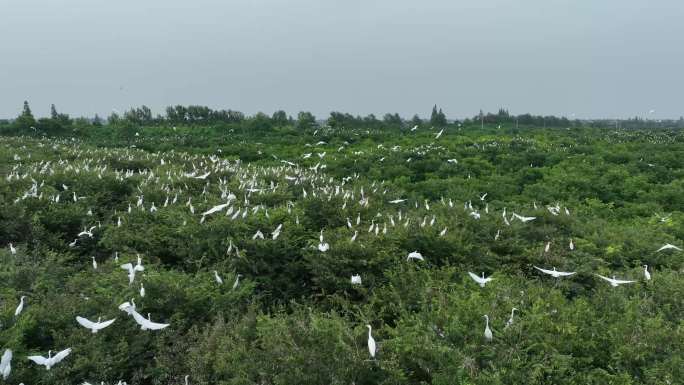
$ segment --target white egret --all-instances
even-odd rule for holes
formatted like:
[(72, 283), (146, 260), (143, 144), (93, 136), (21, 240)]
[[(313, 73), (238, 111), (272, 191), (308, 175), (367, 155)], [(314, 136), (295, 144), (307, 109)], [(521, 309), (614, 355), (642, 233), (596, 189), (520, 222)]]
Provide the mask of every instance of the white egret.
[(319, 251), (324, 252), (328, 251), (330, 247), (329, 243), (325, 242), (323, 236), (323, 230), (321, 230), (319, 238), (319, 242), (318, 247)]
[(644, 269), (644, 276), (646, 280), (651, 280), (651, 275), (649, 271), (648, 270), (648, 265), (643, 265)]
[(514, 312), (518, 310), (517, 308), (513, 307), (511, 311), (511, 313), (510, 317), (506, 323), (505, 328), (507, 328), (513, 324), (514, 322)]
[(68, 348), (59, 352), (55, 356), (51, 356), (51, 351), (48, 352), (48, 357), (38, 356), (28, 356), (27, 358), (35, 363), (39, 365), (44, 365), (48, 371), (49, 369), (64, 359), (70, 354), (72, 350), (71, 348)]
[(19, 316), (22, 311), (24, 307), (24, 301), (26, 297), (27, 296), (21, 296), (19, 305), (16, 307), (14, 315), (15, 315), (15, 317)]
[(597, 276), (610, 283), (612, 287), (617, 287), (622, 284), (624, 284), (633, 283), (637, 281), (629, 280), (617, 280), (614, 275), (613, 278), (609, 278), (601, 275), (596, 274)]
[(421, 261), (424, 261), (424, 258), (421, 253), (417, 252), (418, 251), (414, 251), (410, 253), (409, 253), (407, 257), (407, 261), (413, 259)]
[(135, 303), (133, 299), (132, 298), (130, 302), (127, 301), (118, 306), (119, 310), (126, 312), (130, 316), (134, 310), (135, 312), (136, 307)]
[(241, 278), (242, 276), (241, 274), (237, 274), (236, 277), (236, 278), (232, 287), (233, 291), (234, 290), (238, 287), (239, 283), (240, 276)]
[(656, 252), (658, 252), (666, 250), (670, 250), (682, 251), (682, 249), (681, 248), (674, 245), (668, 243), (659, 248)]
[(10, 241), (9, 246), (9, 248), (12, 255), (16, 255), (17, 251), (16, 249)]
[(141, 260), (140, 256), (138, 256), (138, 260), (136, 265), (135, 266), (131, 263), (127, 263), (120, 266), (123, 269), (128, 271), (129, 283), (129, 285), (132, 284), (135, 279), (136, 272), (140, 272), (144, 271), (144, 267), (141, 264)]
[(6, 349), (3, 354), (1, 359), (0, 360), (0, 374), (2, 374), (3, 380), (7, 380), (10, 374), (11, 370), (12, 350), (8, 349)]
[(493, 280), (492, 276), (486, 278), (483, 271), (481, 277), (480, 277), (475, 274), (471, 272), (468, 272), (469, 276), (477, 283), (482, 287), (486, 287), (484, 286), (489, 282)]
[(148, 318), (144, 318), (141, 314), (134, 310), (132, 310), (131, 313), (135, 321), (141, 326), (141, 330), (160, 330), (165, 328), (169, 326), (169, 324), (165, 324), (152, 322), (150, 318), (150, 314), (148, 312)]
[(140, 285), (140, 289), (139, 292), (141, 297), (145, 297), (146, 293), (143, 283), (141, 281)]
[(368, 346), (369, 352), (372, 358), (375, 358), (376, 350), (376, 343), (371, 333), (372, 333), (372, 329), (371, 325), (365, 325), (368, 329)]
[(360, 275), (356, 274), (358, 275), (352, 275), (351, 278), (351, 284), (354, 285), (360, 285), (362, 284), (362, 280)]
[(83, 317), (77, 316), (76, 321), (82, 326), (92, 331), (92, 333), (96, 333), (100, 330), (105, 328), (111, 325), (116, 319), (116, 318), (109, 320), (105, 321), (101, 321), (101, 317), (98, 317), (98, 322), (93, 322)]
[(94, 256), (90, 257), (92, 258), (92, 265), (94, 270), (97, 270), (98, 264), (97, 266), (97, 262)]
[(216, 270), (214, 270), (214, 277), (216, 282), (220, 285), (224, 284), (223, 283), (223, 282), (222, 278), (221, 278)]
[(563, 277), (565, 276), (569, 276), (574, 274), (577, 272), (567, 272), (557, 271), (555, 267), (554, 266), (552, 270), (543, 269), (533, 265), (534, 268), (544, 273), (552, 276), (555, 278)]
[(486, 324), (484, 332), (484, 337), (488, 342), (492, 341), (493, 337), (492, 331), (491, 330), (489, 326), (489, 319), (488, 315), (484, 315), (484, 317), (486, 320)]

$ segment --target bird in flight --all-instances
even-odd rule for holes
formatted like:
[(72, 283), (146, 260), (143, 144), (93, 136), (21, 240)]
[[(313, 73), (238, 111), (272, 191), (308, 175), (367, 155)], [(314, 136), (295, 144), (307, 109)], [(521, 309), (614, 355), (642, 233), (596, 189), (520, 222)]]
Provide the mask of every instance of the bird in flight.
[(555, 278), (570, 276), (576, 274), (576, 272), (567, 272), (557, 271), (555, 267), (553, 267), (553, 270), (549, 270), (537, 267), (538, 266), (532, 266), (536, 269), (544, 273), (552, 276)]
[(477, 283), (482, 287), (485, 287), (485, 285), (494, 279), (490, 276), (491, 277), (485, 277), (484, 272), (482, 272), (482, 276), (480, 277), (475, 274), (471, 272), (468, 272), (469, 276)]
[(612, 287), (617, 287), (622, 284), (623, 284), (633, 283), (637, 281), (629, 280), (617, 280), (614, 275), (613, 278), (610, 278), (600, 275), (597, 274), (597, 276), (606, 281), (610, 283)]

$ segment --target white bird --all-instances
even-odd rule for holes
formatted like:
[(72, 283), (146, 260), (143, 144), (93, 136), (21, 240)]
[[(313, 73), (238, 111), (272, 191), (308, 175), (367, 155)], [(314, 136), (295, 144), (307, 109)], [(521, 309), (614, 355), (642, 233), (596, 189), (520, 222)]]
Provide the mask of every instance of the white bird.
[(0, 361), (0, 375), (1, 373), (4, 381), (8, 378), (11, 371), (12, 350), (8, 349), (7, 348), (4, 352)]
[(411, 128), (411, 131), (413, 131), (417, 130), (418, 126), (419, 125), (413, 125), (415, 126)]
[(206, 216), (214, 213), (222, 211), (222, 210), (230, 205), (230, 203), (225, 203), (223, 204), (217, 205), (208, 210), (201, 214), (202, 216)]
[(412, 259), (423, 261), (424, 261), (424, 258), (421, 253), (417, 252), (418, 251), (414, 251), (410, 253), (409, 253), (407, 257), (407, 261), (408, 261)]
[(515, 213), (511, 214), (517, 219), (518, 219), (522, 222), (525, 223), (536, 219), (536, 217), (527, 217), (519, 215)]
[(649, 271), (648, 270), (648, 265), (643, 265), (644, 269), (644, 275), (646, 280), (651, 280), (651, 275)]
[(141, 259), (138, 255), (138, 260), (136, 265), (135, 266), (131, 263), (127, 263), (120, 266), (123, 269), (128, 271), (129, 283), (129, 285), (132, 284), (135, 279), (136, 272), (140, 272), (144, 271), (144, 268), (141, 263)]
[(351, 278), (351, 284), (353, 285), (358, 284), (358, 285), (362, 284), (362, 280), (360, 275), (356, 274), (358, 275), (352, 275)]
[(94, 270), (97, 270), (97, 265), (98, 267), (96, 260), (94, 256), (90, 257), (92, 258), (92, 265)]
[(489, 193), (485, 193), (478, 198), (482, 201), (486, 200), (485, 199), (488, 194)]
[(494, 279), (490, 276), (491, 277), (485, 277), (484, 272), (482, 272), (482, 276), (480, 277), (475, 274), (471, 272), (468, 272), (469, 276), (477, 283), (482, 287), (486, 287), (485, 286), (488, 282), (493, 280)]
[(142, 282), (140, 284), (140, 288), (139, 292), (141, 297), (145, 297), (146, 292)]
[(487, 341), (492, 341), (493, 337), (492, 331), (491, 330), (489, 326), (489, 319), (488, 315), (484, 315), (484, 317), (486, 320), (486, 326), (484, 332), (484, 336)]
[(553, 270), (549, 270), (540, 268), (536, 266), (532, 266), (536, 269), (544, 273), (552, 276), (555, 278), (563, 277), (565, 276), (569, 276), (574, 274), (577, 272), (568, 272), (556, 271), (556, 267), (553, 267)]
[(68, 348), (59, 352), (55, 356), (51, 356), (51, 351), (48, 352), (48, 357), (38, 356), (28, 356), (27, 358), (35, 363), (39, 365), (44, 365), (48, 371), (49, 369), (64, 359), (70, 354), (72, 350), (71, 348)]
[(165, 328), (169, 326), (169, 324), (155, 323), (150, 320), (150, 315), (148, 312), (148, 318), (144, 318), (141, 314), (134, 310), (132, 310), (131, 313), (135, 321), (141, 326), (141, 330), (160, 330)]
[(118, 306), (119, 310), (126, 312), (130, 316), (134, 310), (135, 312), (136, 307), (135, 303), (133, 299), (132, 298), (130, 302), (127, 301)]
[(234, 290), (238, 287), (239, 283), (240, 276), (241, 278), (242, 276), (241, 274), (237, 274), (236, 277), (236, 278), (232, 287), (233, 291)]
[(507, 322), (504, 328), (507, 328), (514, 323), (514, 312), (519, 309), (515, 308), (514, 306), (511, 311), (511, 313), (510, 317)]
[(222, 278), (221, 278), (216, 270), (214, 270), (214, 274), (215, 280), (220, 286), (221, 284), (222, 286), (223, 282)]
[(444, 131), (444, 129), (442, 129), (442, 131), (441, 129), (439, 133), (437, 133), (437, 136), (436, 134), (435, 139), (439, 139), (443, 133)]
[(328, 249), (329, 251), (330, 245), (326, 242), (324, 242), (323, 234), (323, 230), (321, 230), (319, 238), (319, 242), (318, 247), (319, 251), (324, 252), (326, 252)]
[(389, 203), (394, 204), (396, 204), (401, 203), (406, 201), (408, 199), (394, 199), (396, 200), (389, 201)]
[(371, 333), (372, 331), (371, 325), (366, 325), (368, 329), (368, 346), (369, 352), (372, 358), (375, 358), (376, 350), (376, 343)]
[(575, 246), (572, 239), (570, 239), (569, 244), (569, 248), (571, 251), (574, 250)]
[(9, 248), (12, 255), (16, 255), (17, 251), (16, 249), (10, 241), (9, 246)]
[(14, 315), (15, 315), (15, 317), (19, 316), (22, 311), (24, 307), (24, 301), (26, 296), (21, 296), (19, 305), (16, 307)]
[(111, 325), (116, 319), (116, 318), (106, 321), (101, 322), (101, 317), (98, 317), (98, 322), (93, 322), (83, 317), (77, 316), (76, 321), (82, 326), (92, 331), (92, 333), (96, 333), (100, 330), (105, 328)]
[(665, 250), (671, 249), (679, 251), (682, 251), (682, 249), (674, 245), (668, 243), (664, 245), (655, 252), (659, 252)]
[(605, 280), (610, 283), (612, 287), (617, 287), (621, 284), (624, 284), (633, 283), (637, 281), (629, 280), (617, 280), (614, 275), (613, 278), (611, 278), (605, 277), (597, 274), (597, 276)]

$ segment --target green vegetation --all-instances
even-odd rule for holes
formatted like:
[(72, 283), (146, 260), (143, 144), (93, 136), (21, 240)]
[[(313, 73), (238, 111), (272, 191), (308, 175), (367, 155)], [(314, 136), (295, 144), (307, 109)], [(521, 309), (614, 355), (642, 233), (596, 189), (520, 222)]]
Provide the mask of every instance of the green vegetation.
[[(154, 117), (146, 106), (103, 120), (73, 119), (53, 107), (50, 118), (35, 119), (26, 103), (20, 118), (0, 125), (0, 348), (14, 351), (9, 384), (62, 384), (89, 383), (182, 384), (186, 374), (191, 384), (678, 384), (684, 377), (684, 252), (672, 249), (655, 252), (666, 243), (681, 247), (684, 236), (684, 134), (678, 122), (654, 123), (623, 122), (620, 128), (550, 117), (510, 116), (506, 110), (449, 123), (436, 105), (430, 122), (387, 114), (381, 119), (334, 112), (324, 124), (305, 111), (292, 118), (282, 111), (248, 117), (236, 111), (216, 111), (200, 106), (169, 106), (164, 117)], [(171, 326), (159, 331), (144, 331), (117, 306), (133, 298), (140, 313)], [(69, 348), (74, 352), (48, 372), (25, 357)], [(116, 319), (113, 325), (94, 334), (77, 324), (74, 317)], [(136, 261), (139, 254), (145, 267), (131, 286), (122, 264)], [(539, 273), (533, 265), (578, 273), (560, 280)], [(374, 360), (368, 355), (366, 323), (371, 325), (379, 350)], [(492, 274), (494, 280), (481, 289), (466, 272)], [(638, 281), (613, 288), (595, 274)], [(494, 340), (484, 340), (484, 314), (489, 316)], [(231, 205), (203, 218), (202, 213), (227, 201)], [(406, 260), (411, 251), (420, 251), (426, 261)], [(20, 316), (13, 316), (22, 294), (27, 298)], [(537, 218), (527, 223), (511, 218), (514, 213)], [(513, 306), (519, 309), (511, 326), (505, 327)], [(648, 265), (653, 280), (644, 280), (644, 264)], [(321, 233), (330, 250), (319, 251)], [(362, 285), (350, 284), (355, 273), (362, 277)], [(225, 282), (221, 286), (214, 280), (215, 269)], [(91, 236), (78, 234), (93, 227)], [(278, 238), (271, 235), (282, 224)]]

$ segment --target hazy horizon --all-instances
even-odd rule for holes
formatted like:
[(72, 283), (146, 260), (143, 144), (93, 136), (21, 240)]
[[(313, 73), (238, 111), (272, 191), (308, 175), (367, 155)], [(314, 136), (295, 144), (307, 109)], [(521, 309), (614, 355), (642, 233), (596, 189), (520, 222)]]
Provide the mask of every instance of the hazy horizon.
[(0, 66), (0, 118), (15, 118), (21, 110), (23, 101), (28, 99), (35, 116), (47, 116), (52, 102), (62, 112), (75, 116), (107, 115), (145, 104), (158, 114), (168, 105), (204, 105), (217, 109), (234, 109), (250, 114), (283, 110), (292, 115), (305, 109), (321, 120), (334, 110), (358, 115), (398, 113), (403, 117), (428, 116), (433, 103), (441, 107), (449, 119), (473, 117), (480, 109), (493, 112), (505, 107), (513, 114), (527, 113), (585, 119), (642, 117), (655, 119), (678, 118), (684, 114), (679, 98), (684, 85), (684, 51), (678, 48), (683, 31), (684, 3), (671, 0), (648, 2), (634, 0), (591, 2), (532, 0), (520, 4), (511, 0), (491, 0), (456, 4), (447, 0), (419, 2), (382, 0), (359, 2), (253, 0), (236, 2), (159, 0), (96, 3), (85, 0), (19, 2), (14, 0), (4, 4), (0, 35), (3, 57)]

